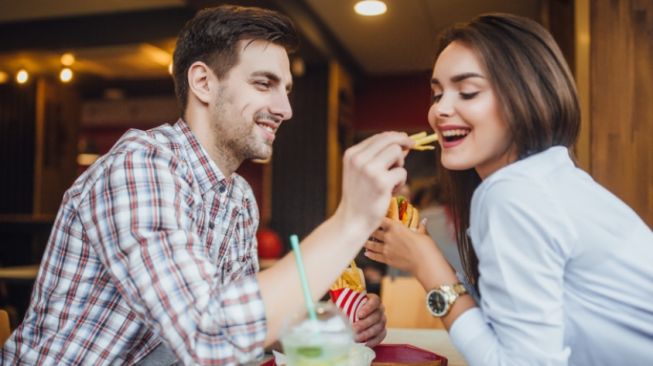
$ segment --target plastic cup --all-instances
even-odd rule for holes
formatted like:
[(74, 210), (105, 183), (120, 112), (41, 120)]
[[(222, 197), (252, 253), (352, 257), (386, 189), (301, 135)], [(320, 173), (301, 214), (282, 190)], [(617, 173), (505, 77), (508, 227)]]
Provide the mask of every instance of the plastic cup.
[(353, 332), (349, 321), (335, 305), (329, 302), (321, 302), (316, 305), (317, 320), (312, 320), (304, 316), (295, 316), (288, 321), (282, 332), (281, 343), (289, 366), (349, 366), (350, 354), (354, 346)]

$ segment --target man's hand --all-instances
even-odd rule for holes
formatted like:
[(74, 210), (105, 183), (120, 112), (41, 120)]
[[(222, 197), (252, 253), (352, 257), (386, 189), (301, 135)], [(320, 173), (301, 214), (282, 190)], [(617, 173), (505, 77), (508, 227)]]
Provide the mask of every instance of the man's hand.
[(374, 294), (368, 294), (368, 300), (358, 311), (359, 320), (353, 324), (353, 329), (355, 333), (355, 342), (364, 342), (369, 347), (374, 347), (382, 342), (386, 335), (386, 319), (384, 307), (381, 302), (379, 297)]

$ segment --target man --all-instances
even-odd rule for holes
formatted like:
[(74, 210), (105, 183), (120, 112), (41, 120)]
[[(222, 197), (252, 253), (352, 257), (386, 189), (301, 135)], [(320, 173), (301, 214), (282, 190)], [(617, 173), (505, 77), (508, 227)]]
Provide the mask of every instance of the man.
[[(301, 289), (292, 255), (286, 256), (270, 269), (257, 274), (255, 233), (258, 223), (258, 211), (249, 185), (234, 172), (245, 159), (270, 157), (277, 128), (292, 115), (287, 95), (291, 88), (288, 53), (296, 44), (297, 36), (289, 19), (269, 10), (224, 6), (202, 11), (181, 30), (174, 56), (175, 85), (183, 116), (175, 125), (166, 125), (147, 131), (129, 130), (110, 151), (85, 172), (66, 193), (49, 240), (26, 317), (0, 353), (0, 363), (37, 365), (56, 364), (239, 364), (256, 359), (278, 337), (281, 324), (288, 315), (303, 309)], [(405, 181), (404, 152), (412, 143), (405, 134), (389, 133), (374, 136), (347, 151), (343, 163), (343, 196), (336, 213), (302, 241), (302, 251), (314, 300), (322, 295), (354, 256), (383, 217), (393, 188)], [(367, 307), (361, 309), (357, 340), (374, 344), (379, 343), (385, 335), (385, 319), (378, 298), (372, 296)]]

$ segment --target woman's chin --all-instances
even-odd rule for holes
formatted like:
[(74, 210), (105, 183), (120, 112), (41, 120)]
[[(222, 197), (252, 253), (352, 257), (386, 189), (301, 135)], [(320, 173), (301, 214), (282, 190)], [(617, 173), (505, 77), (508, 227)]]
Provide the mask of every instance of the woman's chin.
[(449, 170), (456, 171), (461, 171), (470, 169), (474, 168), (473, 164), (470, 164), (466, 162), (456, 161), (451, 160), (447, 159), (447, 160), (443, 159), (441, 162), (443, 167)]

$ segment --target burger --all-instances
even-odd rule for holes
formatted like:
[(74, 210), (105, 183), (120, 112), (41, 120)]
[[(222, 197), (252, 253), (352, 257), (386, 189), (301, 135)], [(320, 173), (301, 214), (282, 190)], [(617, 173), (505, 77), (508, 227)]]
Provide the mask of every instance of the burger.
[(397, 196), (391, 198), (387, 213), (387, 217), (396, 220), (400, 221), (406, 226), (411, 229), (417, 229), (419, 224), (419, 214), (418, 209), (413, 206), (405, 197), (401, 196)]

